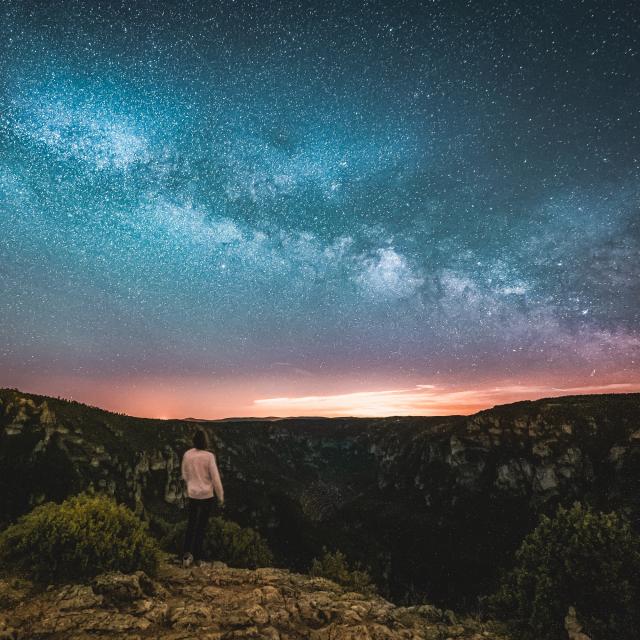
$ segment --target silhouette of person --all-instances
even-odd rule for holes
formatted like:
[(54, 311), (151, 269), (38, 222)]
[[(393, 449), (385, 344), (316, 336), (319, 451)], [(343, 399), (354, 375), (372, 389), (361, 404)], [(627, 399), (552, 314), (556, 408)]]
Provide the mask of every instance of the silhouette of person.
[(181, 466), (182, 476), (187, 485), (188, 519), (183, 548), (182, 563), (185, 568), (194, 563), (199, 566), (202, 561), (202, 548), (207, 525), (216, 495), (221, 508), (225, 506), (223, 488), (215, 456), (212, 452), (208, 450), (209, 446), (206, 432), (199, 430), (194, 434), (193, 447), (184, 453)]

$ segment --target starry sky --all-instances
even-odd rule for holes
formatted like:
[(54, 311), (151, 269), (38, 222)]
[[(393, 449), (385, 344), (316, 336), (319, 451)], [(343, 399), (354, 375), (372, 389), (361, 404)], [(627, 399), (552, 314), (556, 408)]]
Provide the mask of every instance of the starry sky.
[(3, 0), (0, 11), (0, 385), (65, 397), (140, 416), (216, 418), (233, 415), (376, 415), (469, 413), (498, 403), (556, 395), (640, 390), (640, 9), (635, 2), (349, 1), (330, 2), (199, 1)]

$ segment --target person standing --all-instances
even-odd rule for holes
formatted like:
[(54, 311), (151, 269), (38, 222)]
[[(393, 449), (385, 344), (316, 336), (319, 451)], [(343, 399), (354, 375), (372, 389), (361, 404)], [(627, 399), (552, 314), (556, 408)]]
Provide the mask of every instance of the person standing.
[(194, 563), (199, 566), (201, 562), (204, 536), (209, 518), (216, 496), (219, 502), (220, 508), (224, 507), (224, 492), (215, 456), (208, 448), (208, 441), (206, 433), (199, 429), (194, 435), (193, 447), (184, 453), (181, 466), (182, 477), (187, 486), (188, 514), (188, 521), (183, 546), (182, 563), (185, 568)]

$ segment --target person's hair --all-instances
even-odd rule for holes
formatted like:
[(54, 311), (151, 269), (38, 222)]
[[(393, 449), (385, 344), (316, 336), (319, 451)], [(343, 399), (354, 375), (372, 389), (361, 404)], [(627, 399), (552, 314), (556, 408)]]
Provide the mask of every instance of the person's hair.
[(198, 430), (195, 434), (193, 440), (193, 446), (198, 449), (202, 449), (203, 450), (208, 448), (208, 441), (207, 434), (202, 430)]

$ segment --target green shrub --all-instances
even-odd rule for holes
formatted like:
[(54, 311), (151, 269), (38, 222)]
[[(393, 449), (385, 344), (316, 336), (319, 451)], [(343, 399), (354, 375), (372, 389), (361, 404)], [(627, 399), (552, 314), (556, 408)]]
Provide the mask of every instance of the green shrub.
[(515, 567), (505, 578), (498, 592), (488, 600), (492, 612), (511, 621), (514, 630), (523, 638), (565, 639), (564, 618), (570, 606), (574, 606), (585, 632), (594, 640), (636, 640), (640, 622), (640, 537), (632, 531), (628, 522), (616, 513), (599, 513), (575, 503), (571, 509), (560, 508), (552, 519), (544, 516), (535, 530), (525, 538), (517, 552)]
[(86, 578), (111, 570), (130, 572), (141, 569), (151, 574), (156, 573), (159, 557), (159, 546), (149, 534), (145, 525), (126, 506), (117, 504), (112, 498), (106, 496), (81, 494), (58, 504), (51, 502), (38, 506), (0, 534), (0, 564), (24, 573), (38, 581), (56, 582)]
[[(232, 567), (245, 568), (255, 568), (273, 565), (273, 555), (265, 539), (255, 529), (242, 527), (234, 522), (226, 520), (218, 515), (209, 519), (203, 543), (203, 558), (222, 561)], [(183, 522), (175, 526), (170, 534), (162, 540), (162, 546), (169, 551), (177, 553), (181, 552), (187, 524)]]
[(376, 589), (368, 572), (360, 567), (351, 568), (348, 563), (344, 554), (339, 549), (332, 553), (323, 546), (323, 556), (319, 559), (315, 558), (312, 563), (309, 573), (313, 576), (318, 577), (323, 577), (331, 580), (354, 591), (369, 595), (375, 593)]

